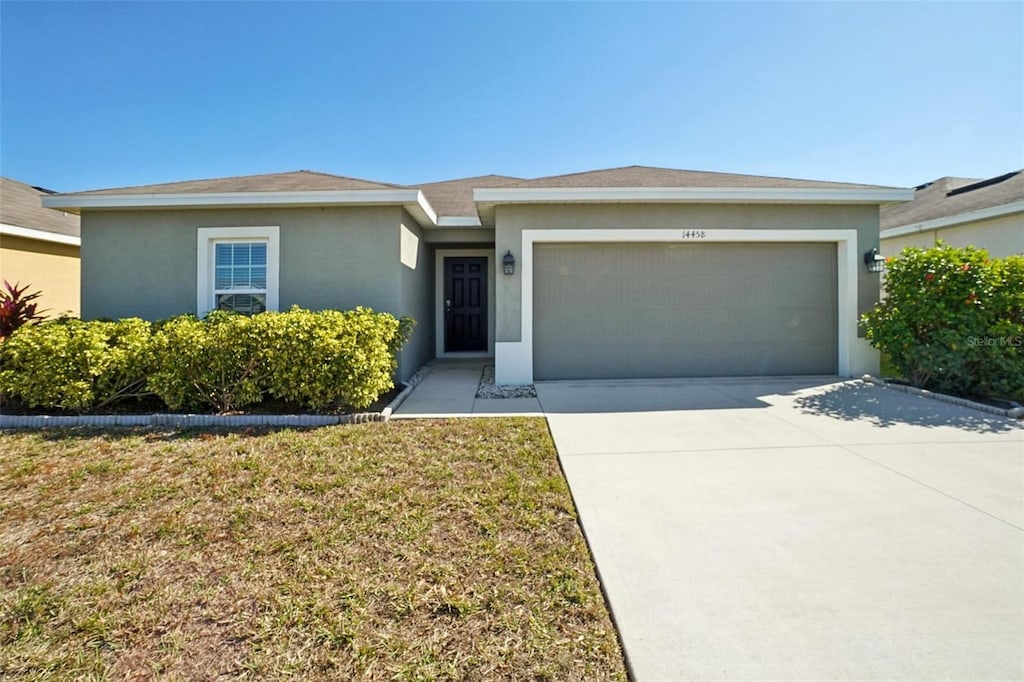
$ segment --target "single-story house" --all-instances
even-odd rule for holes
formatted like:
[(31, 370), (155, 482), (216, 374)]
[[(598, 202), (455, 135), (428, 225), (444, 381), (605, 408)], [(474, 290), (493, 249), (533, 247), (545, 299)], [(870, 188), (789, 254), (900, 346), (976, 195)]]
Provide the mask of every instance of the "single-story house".
[(857, 375), (878, 370), (878, 358), (858, 328), (858, 315), (871, 308), (879, 298), (879, 275), (865, 264), (877, 254), (880, 206), (911, 199), (911, 189), (633, 166), (533, 179), (493, 175), (405, 186), (304, 171), (100, 190), (46, 197), (44, 205), (81, 214), (83, 317), (161, 317), (226, 307), (247, 312), (300, 306), (313, 309), (365, 306), (417, 319), (416, 332), (399, 357), (399, 378), (405, 379), (433, 357), (494, 356), (499, 384), (528, 384), (533, 380), (808, 374)]
[(55, 194), (50, 190), (32, 186), (3, 176), (0, 180), (0, 281), (29, 286), (29, 292), (41, 291), (42, 295), (38, 301), (40, 310), (45, 310), (48, 316), (70, 315), (77, 316), (80, 311), (80, 247), (79, 216), (69, 211), (43, 208), (41, 198)]
[(883, 207), (880, 212), (881, 250), (884, 255), (897, 255), (907, 246), (929, 248), (939, 239), (954, 247), (973, 246), (986, 249), (993, 258), (1024, 253), (1024, 171), (1020, 170), (987, 179), (943, 177), (915, 188), (913, 202)]

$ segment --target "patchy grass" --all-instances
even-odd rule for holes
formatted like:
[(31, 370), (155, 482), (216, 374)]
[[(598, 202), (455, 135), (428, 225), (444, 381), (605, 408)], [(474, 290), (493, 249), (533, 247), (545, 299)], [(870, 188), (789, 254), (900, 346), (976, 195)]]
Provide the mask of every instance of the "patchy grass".
[(0, 677), (8, 679), (378, 679), (382, 680), (485, 679), (580, 680), (626, 678), (622, 657), (544, 420), (508, 419), (391, 422), (300, 431), (111, 432), (63, 431), (0, 434)]

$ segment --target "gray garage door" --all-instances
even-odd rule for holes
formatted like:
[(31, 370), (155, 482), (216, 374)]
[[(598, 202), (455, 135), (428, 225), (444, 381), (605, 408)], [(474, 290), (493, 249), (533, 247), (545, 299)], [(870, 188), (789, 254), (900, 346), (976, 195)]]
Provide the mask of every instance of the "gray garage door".
[(830, 243), (537, 244), (534, 249), (534, 375), (537, 380), (567, 379), (832, 374), (837, 372), (837, 295), (836, 246)]

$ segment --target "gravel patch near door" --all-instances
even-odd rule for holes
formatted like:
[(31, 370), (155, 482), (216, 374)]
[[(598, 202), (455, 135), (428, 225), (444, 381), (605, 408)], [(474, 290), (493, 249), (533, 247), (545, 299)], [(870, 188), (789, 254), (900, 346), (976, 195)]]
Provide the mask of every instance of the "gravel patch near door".
[(494, 364), (484, 366), (476, 396), (479, 399), (498, 399), (531, 398), (537, 397), (536, 387), (532, 385), (520, 386), (500, 386), (495, 384), (495, 369)]

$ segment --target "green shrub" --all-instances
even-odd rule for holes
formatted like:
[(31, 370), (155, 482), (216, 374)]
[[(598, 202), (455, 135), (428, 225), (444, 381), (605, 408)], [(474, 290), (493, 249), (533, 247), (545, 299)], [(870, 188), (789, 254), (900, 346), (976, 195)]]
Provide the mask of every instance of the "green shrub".
[(83, 322), (77, 319), (65, 318), (40, 324), (19, 327), (0, 347), (0, 392), (7, 398), (15, 397), (28, 406), (81, 412), (98, 410), (120, 400), (145, 394), (146, 377), (153, 365), (153, 357), (150, 351), (151, 328), (148, 322), (135, 318), (112, 321)]
[(263, 351), (269, 362), (268, 390), (271, 396), (318, 410), (344, 406), (363, 408), (371, 404), (383, 393), (392, 388), (397, 352), (409, 337), (414, 322), (409, 318), (397, 319), (392, 315), (361, 307), (348, 312), (326, 311), (314, 313), (294, 306), (290, 311), (283, 313), (265, 313), (252, 318), (262, 339)]
[(981, 349), (984, 359), (977, 371), (977, 383), (981, 392), (1005, 396), (1024, 403), (1024, 256), (1017, 255), (997, 260), (992, 263), (996, 284), (991, 303), (992, 314), (995, 321), (985, 338), (973, 340)]
[(862, 318), (868, 339), (874, 347), (884, 352), (894, 367), (913, 385), (950, 393), (1018, 395), (1024, 386), (1024, 368), (1019, 344), (1021, 339), (1021, 292), (1024, 288), (1024, 259), (991, 261), (985, 251), (970, 247), (957, 249), (939, 243), (931, 249), (906, 248), (900, 256), (889, 260), (886, 277), (886, 298)]
[(172, 409), (231, 411), (261, 401), (268, 368), (267, 359), (263, 356), (259, 333), (252, 317), (215, 310), (202, 321), (189, 314), (158, 323), (152, 344), (156, 365), (149, 379), (149, 387)]
[(139, 319), (82, 322), (76, 319), (64, 319), (19, 329), (0, 345), (0, 397), (17, 399), (28, 406), (82, 412), (96, 410), (124, 398), (155, 393), (170, 409), (233, 411), (258, 402), (268, 395), (313, 409), (368, 406), (391, 387), (397, 352), (410, 336), (413, 320), (367, 310), (312, 312), (297, 308), (285, 313), (266, 312), (252, 317), (217, 311), (200, 320), (189, 314), (151, 325)]

